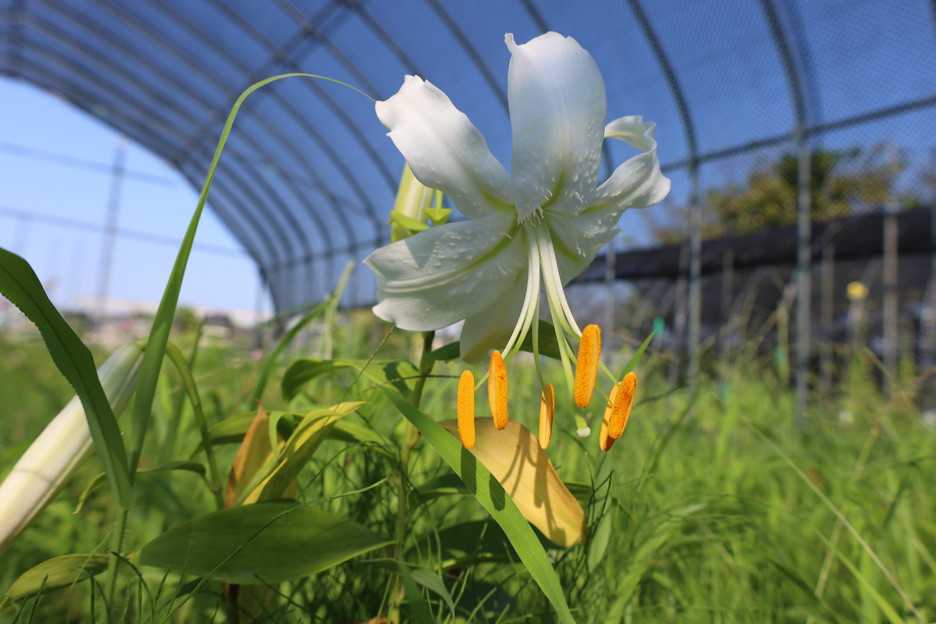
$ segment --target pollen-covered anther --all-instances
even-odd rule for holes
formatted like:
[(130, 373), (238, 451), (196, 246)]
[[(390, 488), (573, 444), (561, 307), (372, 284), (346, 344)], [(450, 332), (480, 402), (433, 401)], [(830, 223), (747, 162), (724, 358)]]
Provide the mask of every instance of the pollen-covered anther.
[(601, 352), (601, 335), (600, 326), (590, 323), (582, 332), (579, 347), (574, 381), (573, 396), (576, 406), (580, 408), (587, 408), (591, 400), (595, 388)]
[(500, 430), (506, 427), (509, 419), (508, 408), (508, 385), (506, 365), (500, 351), (495, 350), (491, 352), (489, 372), (489, 377), (487, 383), (489, 404), (495, 428)]
[(538, 441), (541, 448), (545, 451), (549, 446), (551, 441), (555, 410), (555, 387), (551, 384), (546, 384), (542, 390), (540, 400), (540, 408), (538, 428)]
[(470, 449), (474, 447), (476, 442), (475, 419), (475, 401), (474, 374), (469, 370), (464, 370), (461, 375), (458, 382), (456, 403), (457, 425), (459, 436), (464, 447)]
[(614, 439), (620, 438), (626, 428), (630, 415), (637, 389), (638, 383), (637, 375), (633, 372), (629, 372), (624, 377), (615, 387), (611, 395), (609, 408), (606, 412), (605, 418), (608, 428), (608, 435)]

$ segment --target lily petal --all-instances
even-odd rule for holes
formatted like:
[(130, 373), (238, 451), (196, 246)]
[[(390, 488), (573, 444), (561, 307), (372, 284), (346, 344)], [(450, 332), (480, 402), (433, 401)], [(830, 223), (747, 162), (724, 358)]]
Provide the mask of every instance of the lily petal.
[(505, 291), (513, 287), (527, 266), (527, 247), (523, 230), (514, 228), (515, 221), (512, 215), (494, 214), (483, 218), (437, 226), (413, 236), (378, 249), (364, 260), (377, 276), (379, 303), (372, 309), (377, 316), (406, 330), (415, 331), (435, 330), (475, 315), (483, 309), (496, 304)]
[(642, 151), (618, 166), (611, 176), (594, 192), (594, 197), (589, 206), (575, 216), (555, 211), (547, 211), (547, 220), (555, 245), (561, 278), (565, 284), (590, 264), (602, 247), (613, 239), (617, 232), (616, 224), (626, 208), (640, 208), (661, 201), (670, 191), (670, 180), (662, 174), (657, 157), (657, 145), (654, 135), (655, 124), (645, 121), (639, 116), (625, 116), (610, 122), (605, 128), (605, 137), (622, 140)]
[[(553, 542), (564, 547), (570, 547), (581, 541), (585, 528), (585, 516), (581, 506), (562, 481), (551, 462), (548, 455), (540, 446), (535, 436), (522, 425), (511, 420), (503, 430), (497, 430), (488, 418), (476, 422), (476, 445), (469, 451), (497, 479), (511, 497), (523, 516)], [(457, 437), (457, 421), (451, 420), (439, 423)]]
[(512, 168), (512, 192), (521, 221), (547, 203), (557, 209), (578, 210), (593, 193), (599, 168), (606, 106), (604, 83), (593, 57), (573, 39), (551, 31), (520, 45), (515, 43), (511, 33), (505, 37), (511, 56), (508, 75), (508, 91), (513, 145)]
[(521, 311), (525, 293), (526, 270), (516, 276), (516, 280), (497, 303), (466, 319), (460, 336), (460, 358), (468, 362), (482, 361), (490, 349), (503, 347), (510, 337)]
[(431, 83), (417, 76), (408, 75), (398, 92), (387, 100), (375, 102), (375, 111), (381, 122), (390, 130), (389, 135), (408, 163), (419, 181), (428, 186), (441, 190), (452, 199), (460, 211), (469, 218), (477, 218), (495, 211), (510, 211), (508, 176), (503, 167), (491, 153), (483, 137), (466, 115), (456, 108), (446, 94)]
[(595, 199), (586, 211), (600, 209), (603, 204), (613, 204), (621, 208), (641, 208), (660, 202), (670, 192), (671, 180), (662, 174), (657, 156), (657, 143), (654, 137), (655, 124), (645, 121), (639, 116), (625, 116), (610, 122), (605, 128), (605, 137), (623, 140), (642, 152), (629, 159), (617, 167), (610, 177), (597, 189)]

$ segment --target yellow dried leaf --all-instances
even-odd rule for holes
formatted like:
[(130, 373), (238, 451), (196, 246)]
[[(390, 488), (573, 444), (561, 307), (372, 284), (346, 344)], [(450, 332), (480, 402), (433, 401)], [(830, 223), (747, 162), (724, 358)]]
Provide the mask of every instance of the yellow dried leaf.
[(225, 507), (230, 507), (234, 505), (240, 496), (242, 490), (253, 478), (269, 457), (273, 451), (268, 433), (268, 416), (264, 409), (260, 406), (255, 417), (248, 428), (233, 460), (225, 491), (224, 500)]
[[(535, 435), (516, 421), (509, 421), (503, 429), (497, 429), (491, 420), (481, 420), (476, 423), (476, 445), (469, 450), (500, 483), (512, 499), (523, 516), (553, 542), (564, 547), (569, 547), (583, 540), (585, 525), (585, 515), (581, 506), (559, 477), (546, 452), (540, 446)], [(451, 420), (439, 423), (457, 437), (457, 421)]]

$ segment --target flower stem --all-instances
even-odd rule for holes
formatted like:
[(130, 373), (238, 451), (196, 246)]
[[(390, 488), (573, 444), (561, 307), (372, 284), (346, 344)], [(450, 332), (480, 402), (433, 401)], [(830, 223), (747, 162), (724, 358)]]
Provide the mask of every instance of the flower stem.
[[(400, 450), (400, 468), (398, 484), (398, 505), (395, 532), (395, 561), (402, 563), (404, 551), (403, 546), (408, 526), (408, 467), (412, 451), (419, 439), (419, 431), (407, 420), (403, 444)], [(435, 361), (431, 356), (434, 331), (422, 332), (423, 347), (419, 365), (419, 375), (410, 398), (414, 407), (419, 408), (426, 381), (431, 374)], [(396, 624), (400, 623), (400, 608), (404, 595), (402, 579), (397, 575), (391, 595), (388, 616), (390, 622)]]
[[(112, 615), (116, 615), (116, 591), (120, 560), (117, 556), (113, 555), (109, 558), (108, 565), (108, 582), (107, 603)], [(120, 553), (123, 548), (123, 543), (125, 538), (129, 509), (128, 507), (120, 511), (111, 549), (113, 553)]]

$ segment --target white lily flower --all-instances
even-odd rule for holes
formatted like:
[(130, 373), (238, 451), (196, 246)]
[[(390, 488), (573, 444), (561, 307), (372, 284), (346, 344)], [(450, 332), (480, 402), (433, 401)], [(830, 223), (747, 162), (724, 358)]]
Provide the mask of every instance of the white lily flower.
[[(374, 314), (406, 330), (435, 330), (465, 319), (461, 340), (462, 356), (468, 360), (483, 356), (488, 349), (500, 346), (506, 358), (518, 349), (539, 314), (541, 289), (545, 295), (566, 361), (567, 341), (581, 336), (562, 287), (591, 263), (601, 247), (614, 238), (621, 213), (629, 207), (643, 207), (663, 200), (671, 183), (660, 171), (653, 134), (654, 125), (637, 116), (621, 117), (605, 125), (606, 100), (603, 80), (593, 57), (573, 39), (551, 31), (518, 46), (510, 33), (504, 38), (511, 55), (508, 80), (513, 146), (511, 175), (491, 153), (481, 133), (441, 90), (418, 76), (407, 76), (397, 94), (376, 104), (376, 113), (419, 181), (448, 195), (467, 220), (435, 227), (377, 250), (364, 261), (377, 275), (379, 296)], [(602, 184), (597, 181), (603, 140), (609, 138), (623, 140), (641, 152), (620, 165)]]

